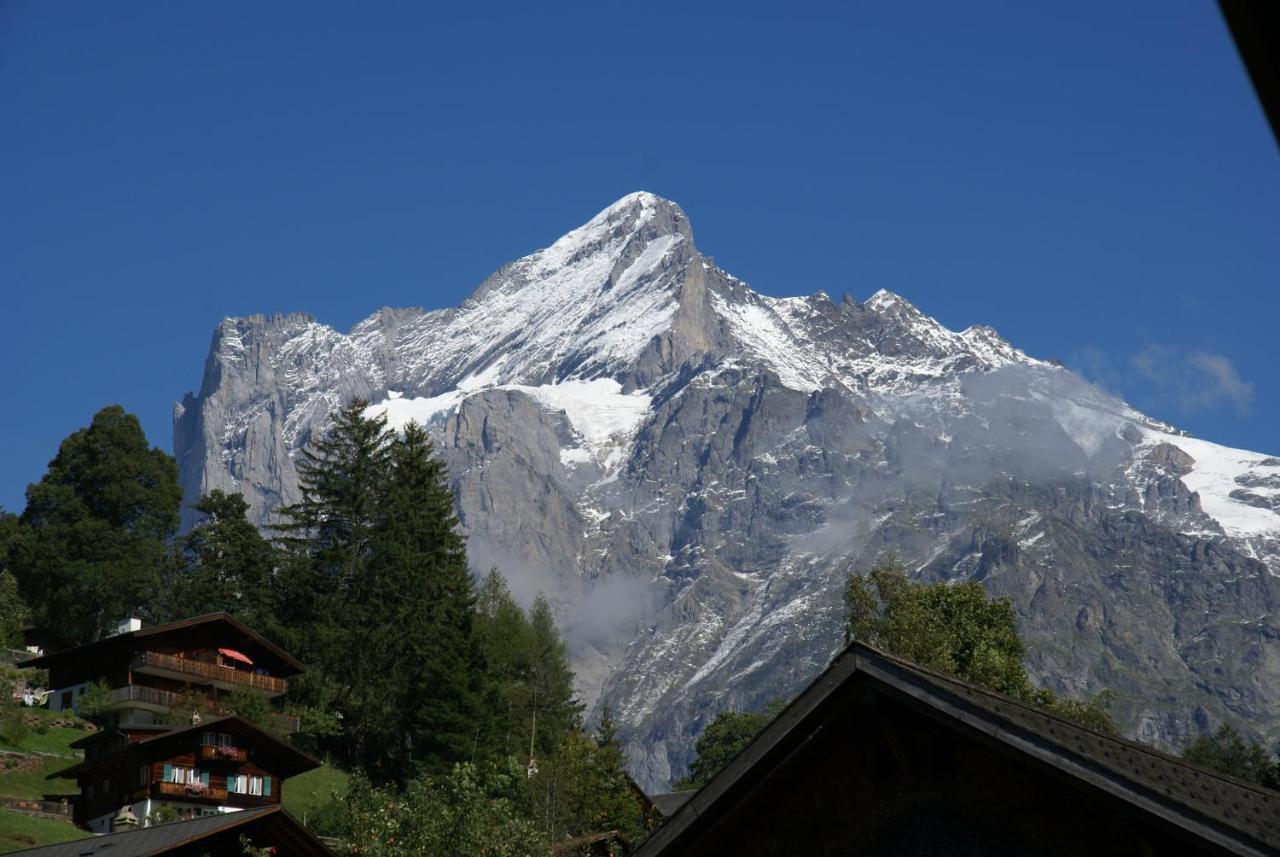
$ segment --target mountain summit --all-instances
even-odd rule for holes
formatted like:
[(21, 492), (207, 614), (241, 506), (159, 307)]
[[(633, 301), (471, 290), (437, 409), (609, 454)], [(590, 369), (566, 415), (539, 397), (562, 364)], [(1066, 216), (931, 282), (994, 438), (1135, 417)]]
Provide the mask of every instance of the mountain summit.
[(1227, 719), (1266, 739), (1280, 737), (1280, 660), (1274, 656), (1280, 588), (1280, 460), (1186, 437), (1052, 363), (1029, 357), (983, 325), (952, 332), (891, 291), (835, 302), (825, 292), (781, 299), (760, 294), (701, 254), (681, 207), (646, 192), (623, 198), (549, 246), (495, 271), (459, 308), (382, 309), (344, 334), (301, 314), (223, 320), (216, 330), (201, 389), (175, 407), (175, 448), (188, 501), (213, 488), (243, 492), (259, 522), (298, 497), (295, 456), (338, 407), (359, 396), (397, 427), (411, 419), (428, 426), (449, 469), (472, 561), (480, 571), (497, 564), (520, 593), (548, 592), (560, 611), (587, 703), (608, 700), (620, 720), (639, 782), (657, 788), (682, 774), (701, 726), (721, 708), (758, 706), (801, 689), (842, 643), (843, 579), (892, 551), (922, 580), (976, 579), (1017, 605), (1034, 677), (1054, 689), (1078, 695), (1114, 689), (1117, 719), (1139, 737), (1170, 747)]

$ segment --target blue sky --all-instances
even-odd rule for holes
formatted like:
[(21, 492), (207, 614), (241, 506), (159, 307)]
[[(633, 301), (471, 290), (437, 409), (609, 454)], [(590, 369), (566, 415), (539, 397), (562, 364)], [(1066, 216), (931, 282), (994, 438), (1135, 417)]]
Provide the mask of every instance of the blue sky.
[(368, 3), (21, 2), (0, 2), (0, 384), (0, 504), (15, 512), (63, 438), (110, 402), (139, 413), (152, 442), (169, 449), (171, 402), (198, 385), (213, 326), (222, 316), (301, 309), (344, 329), (382, 305), (452, 306), (502, 263), (545, 245), (624, 193), (642, 188), (678, 201), (690, 215), (700, 249), (766, 294), (900, 292), (953, 328), (987, 322), (1029, 353), (1070, 363), (1151, 413), (1219, 442), (1280, 454), (1280, 381), (1273, 370), (1280, 309), (1280, 156), (1213, 2), (1173, 2), (735, 4), (468, 4)]

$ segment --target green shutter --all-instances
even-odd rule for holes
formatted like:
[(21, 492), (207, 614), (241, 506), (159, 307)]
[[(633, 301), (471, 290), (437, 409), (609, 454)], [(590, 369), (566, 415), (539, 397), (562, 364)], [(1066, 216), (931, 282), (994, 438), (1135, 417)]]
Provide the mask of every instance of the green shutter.
[(163, 767), (163, 782), (172, 782), (172, 764), (165, 764)]
[(263, 776), (263, 796), (269, 797), (272, 794), (271, 789), (271, 776)]
[(204, 786), (208, 787), (210, 784), (210, 775), (208, 771), (201, 773), (201, 780)]

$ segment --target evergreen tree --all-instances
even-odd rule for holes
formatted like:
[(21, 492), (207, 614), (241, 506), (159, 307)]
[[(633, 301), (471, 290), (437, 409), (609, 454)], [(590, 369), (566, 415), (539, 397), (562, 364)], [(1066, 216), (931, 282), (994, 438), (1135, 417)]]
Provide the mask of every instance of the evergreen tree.
[(14, 574), (38, 624), (60, 637), (57, 642), (69, 646), (97, 640), (121, 619), (133, 613), (147, 613), (158, 587), (168, 538), (178, 529), (181, 494), (174, 459), (159, 449), (150, 448), (137, 418), (116, 405), (99, 410), (89, 427), (75, 432), (63, 441), (44, 478), (28, 487), (26, 508), (21, 518), (22, 535), (11, 554)]
[(514, 599), (503, 577), (495, 568), (490, 571), (479, 588), (475, 620), (476, 636), (481, 649), (490, 683), (492, 722), (492, 749), (500, 755), (523, 757), (528, 753), (533, 697), (533, 631), (526, 615)]
[(1274, 760), (1262, 745), (1245, 739), (1235, 728), (1224, 723), (1212, 736), (1203, 736), (1192, 743), (1183, 751), (1183, 758), (1202, 767), (1274, 789), (1280, 788), (1280, 761)]
[(540, 593), (535, 599), (530, 611), (531, 711), (530, 726), (535, 756), (540, 752), (545, 755), (551, 752), (565, 736), (579, 729), (582, 706), (575, 698), (573, 687), (573, 674), (569, 664), (567, 648), (560, 635), (547, 599)]
[(248, 504), (239, 493), (228, 494), (216, 489), (203, 497), (194, 508), (205, 517), (180, 541), (174, 564), (168, 575), (164, 603), (166, 618), (172, 620), (225, 610), (259, 632), (270, 633), (275, 627), (271, 598), (272, 573), (276, 565), (276, 552), (247, 518)]
[(400, 762), (393, 778), (403, 781), (411, 771), (406, 763), (410, 753), (419, 768), (434, 772), (447, 770), (456, 762), (473, 760), (489, 729), (483, 656), (473, 626), (476, 598), (444, 465), (432, 456), (432, 446), (422, 427), (411, 422), (391, 445), (391, 471), (373, 542), (370, 600), (374, 613), (391, 605), (392, 615), (382, 617), (387, 641), (376, 650), (388, 653), (388, 663), (377, 665), (401, 687), (397, 732), (400, 737)]

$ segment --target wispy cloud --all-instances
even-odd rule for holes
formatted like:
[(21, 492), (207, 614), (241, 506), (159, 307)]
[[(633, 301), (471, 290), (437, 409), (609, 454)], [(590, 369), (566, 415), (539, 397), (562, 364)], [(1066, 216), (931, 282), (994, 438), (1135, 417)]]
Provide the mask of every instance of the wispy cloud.
[(1242, 378), (1231, 359), (1221, 354), (1205, 350), (1187, 350), (1152, 343), (1131, 355), (1117, 359), (1090, 345), (1077, 353), (1072, 362), (1075, 368), (1092, 382), (1145, 408), (1175, 410), (1185, 417), (1227, 407), (1242, 417), (1250, 412), (1254, 397), (1254, 385)]
[(1149, 345), (1130, 358), (1129, 365), (1133, 372), (1146, 383), (1157, 401), (1173, 404), (1186, 415), (1229, 407), (1242, 416), (1250, 411), (1254, 394), (1254, 385), (1241, 378), (1232, 361), (1226, 356), (1206, 351), (1183, 352), (1165, 346)]

